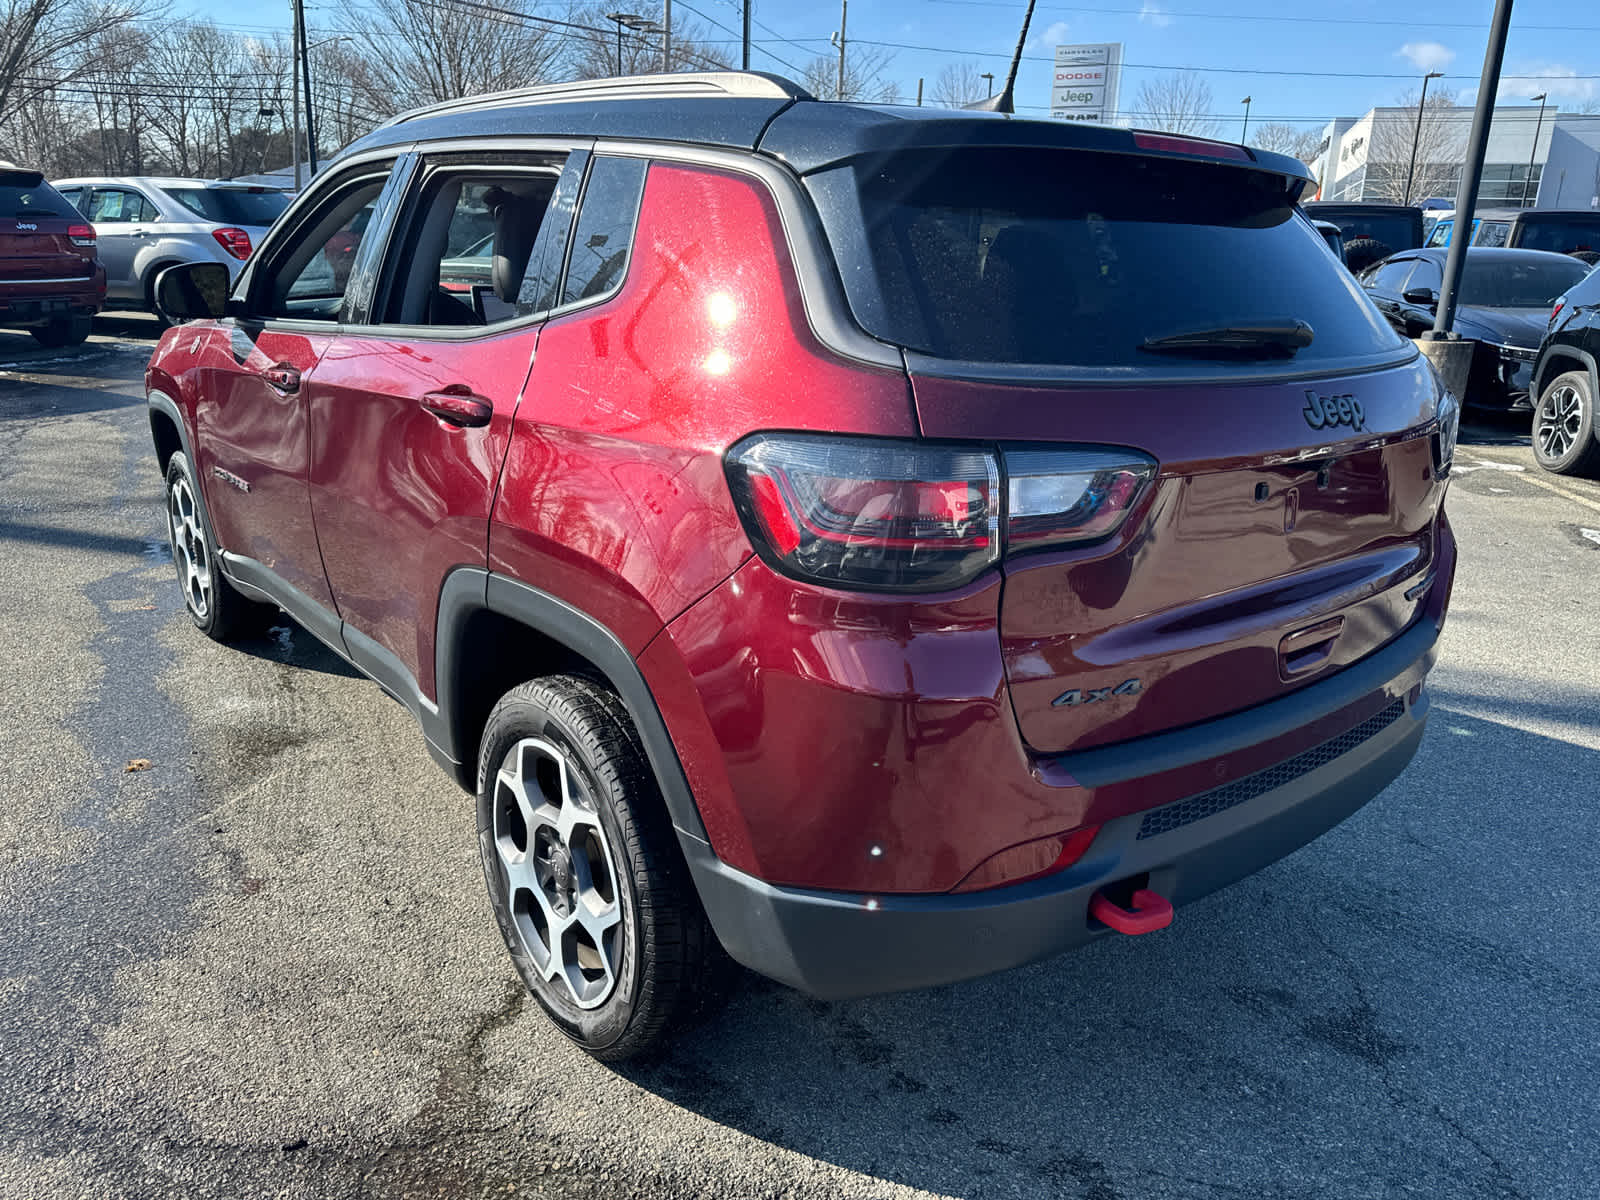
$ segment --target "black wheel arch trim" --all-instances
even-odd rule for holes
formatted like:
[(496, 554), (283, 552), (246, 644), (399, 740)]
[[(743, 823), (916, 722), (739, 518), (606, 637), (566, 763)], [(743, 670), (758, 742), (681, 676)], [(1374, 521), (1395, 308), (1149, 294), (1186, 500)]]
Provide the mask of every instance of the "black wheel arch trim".
[[(192, 446), (189, 431), (177, 402), (163, 391), (152, 389), (147, 393), (147, 401), (152, 421), (152, 439), (155, 435), (154, 426), (154, 417), (157, 412), (169, 419), (176, 429), (181, 449), (198, 475), (199, 468)], [(197, 478), (196, 482), (200, 484), (203, 493), (205, 484)]]
[(487, 611), (525, 625), (586, 659), (602, 672), (628, 709), (678, 835), (709, 848), (709, 840), (675, 746), (649, 686), (632, 653), (611, 630), (587, 614), (556, 597), (520, 581), (479, 568), (460, 567), (450, 573), (440, 592), (435, 648), (437, 705), (431, 719), (423, 717), (424, 732), (449, 760), (459, 765), (452, 773), (466, 789), (476, 791), (477, 748), (466, 746), (462, 698), (455, 693), (466, 626), (476, 611)]
[(1578, 361), (1587, 369), (1592, 395), (1600, 402), (1600, 365), (1594, 356), (1574, 345), (1558, 342), (1546, 346), (1535, 365), (1533, 387), (1530, 399), (1536, 410), (1548, 383), (1557, 375), (1567, 373), (1563, 371), (1552, 372), (1551, 368), (1557, 358), (1566, 358)]

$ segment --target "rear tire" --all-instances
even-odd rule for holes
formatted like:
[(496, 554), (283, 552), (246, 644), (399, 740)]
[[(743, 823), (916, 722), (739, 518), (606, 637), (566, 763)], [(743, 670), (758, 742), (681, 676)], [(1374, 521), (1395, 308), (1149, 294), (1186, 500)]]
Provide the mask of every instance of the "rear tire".
[(653, 1048), (723, 990), (727, 963), (700, 906), (669, 819), (626, 708), (615, 694), (587, 678), (561, 674), (525, 683), (507, 692), (490, 714), (482, 739), (478, 772), (477, 825), (481, 858), (494, 915), (518, 973), (552, 1021), (572, 1041), (599, 1060), (619, 1061)]
[(61, 348), (78, 345), (84, 342), (91, 332), (92, 318), (88, 315), (74, 315), (69, 317), (53, 319), (46, 326), (30, 329), (31, 334), (40, 345), (47, 348)]
[(1386, 244), (1371, 238), (1358, 238), (1346, 243), (1345, 250), (1345, 258), (1347, 266), (1351, 273), (1358, 275), (1372, 265), (1389, 257), (1394, 251)]
[(170, 458), (166, 476), (166, 506), (172, 555), (189, 615), (196, 627), (214, 640), (224, 643), (263, 634), (278, 617), (278, 608), (246, 598), (223, 575), (198, 484), (186, 455), (180, 450)]
[(1532, 447), (1536, 461), (1543, 468), (1555, 474), (1594, 476), (1600, 468), (1600, 440), (1596, 439), (1594, 397), (1588, 372), (1580, 370), (1561, 374), (1549, 382), (1535, 407), (1532, 428)]

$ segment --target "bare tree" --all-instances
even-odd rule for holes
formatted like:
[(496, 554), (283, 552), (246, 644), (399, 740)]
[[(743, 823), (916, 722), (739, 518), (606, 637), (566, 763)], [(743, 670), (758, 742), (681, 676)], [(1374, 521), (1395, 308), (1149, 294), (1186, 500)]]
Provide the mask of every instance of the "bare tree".
[(1419, 123), (1418, 94), (1414, 91), (1401, 98), (1401, 107), (1376, 111), (1367, 149), (1367, 174), (1362, 196), (1367, 199), (1397, 204), (1408, 203), (1428, 196), (1455, 193), (1465, 155), (1466, 125), (1452, 111), (1456, 106), (1456, 93), (1443, 88), (1430, 92)]
[(1212, 114), (1214, 99), (1211, 88), (1196, 72), (1180, 71), (1161, 78), (1140, 83), (1133, 110), (1134, 124), (1139, 127), (1179, 134), (1206, 137), (1215, 135), (1219, 124)]
[(899, 97), (899, 85), (885, 75), (893, 60), (893, 55), (882, 47), (874, 46), (847, 47), (842, 90), (840, 85), (838, 54), (821, 55), (806, 64), (801, 82), (815, 96), (826, 99), (873, 103), (895, 103)]
[(1321, 128), (1303, 129), (1284, 122), (1266, 122), (1253, 129), (1248, 140), (1250, 145), (1257, 148), (1287, 155), (1305, 161), (1314, 155), (1321, 141)]
[(81, 48), (103, 34), (125, 27), (144, 13), (145, 5), (139, 0), (0, 0), (0, 132), (17, 106), (97, 65), (91, 56), (82, 55)]
[(931, 91), (931, 98), (934, 104), (957, 108), (985, 98), (988, 86), (976, 65), (964, 61), (943, 66), (936, 78)]
[[(622, 27), (619, 35), (615, 24), (606, 18), (607, 4), (573, 10), (571, 22), (592, 27), (588, 30), (567, 30), (571, 40), (565, 56), (572, 76), (582, 79), (661, 72), (664, 64), (664, 38), (661, 32), (648, 32)], [(730, 54), (722, 47), (708, 44), (706, 27), (686, 17), (681, 7), (673, 17), (672, 64), (673, 71), (728, 70), (733, 64)], [(658, 5), (648, 4), (629, 9), (659, 29), (666, 14)]]

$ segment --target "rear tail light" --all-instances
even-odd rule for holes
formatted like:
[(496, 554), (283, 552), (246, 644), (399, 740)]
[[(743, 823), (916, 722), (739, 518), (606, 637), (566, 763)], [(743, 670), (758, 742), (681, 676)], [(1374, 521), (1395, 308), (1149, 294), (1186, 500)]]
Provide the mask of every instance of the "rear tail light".
[(1553, 326), (1558, 317), (1565, 305), (1564, 297), (1555, 302), (1547, 321), (1547, 327)]
[(1438, 398), (1436, 404), (1436, 429), (1432, 439), (1433, 462), (1436, 479), (1444, 480), (1449, 477), (1459, 432), (1461, 406), (1458, 397), (1440, 382), (1438, 386)]
[(248, 258), (252, 249), (250, 238), (245, 230), (234, 227), (222, 227), (212, 231), (212, 236), (230, 255), (242, 261)]
[(67, 233), (69, 239), (73, 245), (81, 247), (92, 247), (96, 245), (96, 233), (91, 225), (83, 224), (76, 224), (69, 226)]
[(757, 552), (772, 566), (790, 576), (827, 585), (856, 589), (904, 592), (938, 591), (964, 585), (1008, 554), (1103, 539), (1119, 528), (1157, 472), (1155, 461), (1130, 450), (1096, 447), (1004, 451), (882, 440), (763, 434), (744, 440), (728, 453), (728, 476), (734, 500)]

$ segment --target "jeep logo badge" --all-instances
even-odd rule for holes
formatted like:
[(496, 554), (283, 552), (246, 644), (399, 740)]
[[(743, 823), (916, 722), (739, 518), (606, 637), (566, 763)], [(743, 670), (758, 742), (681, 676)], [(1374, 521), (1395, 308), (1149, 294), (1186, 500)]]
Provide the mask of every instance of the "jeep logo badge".
[(1308, 425), (1314, 430), (1346, 425), (1357, 431), (1364, 431), (1364, 410), (1353, 394), (1319, 396), (1308, 388), (1305, 393), (1306, 401), (1303, 415)]
[(38, 227), (36, 223), (18, 221), (15, 228), (19, 231), (37, 231)]

